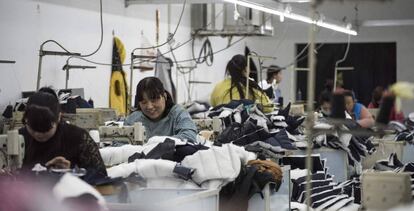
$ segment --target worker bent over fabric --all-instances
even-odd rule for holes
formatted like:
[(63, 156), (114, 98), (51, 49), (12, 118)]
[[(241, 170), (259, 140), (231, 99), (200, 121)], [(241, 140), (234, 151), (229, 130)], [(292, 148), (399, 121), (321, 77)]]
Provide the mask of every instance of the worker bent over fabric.
[(98, 177), (105, 177), (107, 174), (103, 161), (100, 155), (98, 147), (87, 131), (74, 125), (70, 125), (62, 121), (59, 101), (54, 91), (49, 88), (42, 88), (28, 99), (27, 106), (23, 118), (24, 127), (18, 131), (24, 137), (25, 143), (25, 153), (23, 161), (23, 169), (30, 170), (35, 164), (39, 163), (42, 165), (53, 168), (65, 169), (77, 167), (84, 168), (90, 173)]

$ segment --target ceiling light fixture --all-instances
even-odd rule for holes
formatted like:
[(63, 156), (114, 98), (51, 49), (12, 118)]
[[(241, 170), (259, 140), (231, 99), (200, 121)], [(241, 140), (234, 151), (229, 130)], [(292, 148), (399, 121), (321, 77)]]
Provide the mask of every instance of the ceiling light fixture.
[(340, 26), (335, 24), (327, 23), (321, 20), (317, 21), (305, 16), (293, 13), (288, 13), (267, 7), (263, 5), (251, 2), (239, 0), (223, 0), (223, 1), (235, 4), (253, 9), (254, 9), (267, 13), (277, 15), (281, 17), (287, 18), (303, 22), (310, 24), (314, 24), (318, 26), (336, 31), (352, 35), (357, 35), (356, 31), (351, 29), (351, 25), (349, 23), (346, 27)]

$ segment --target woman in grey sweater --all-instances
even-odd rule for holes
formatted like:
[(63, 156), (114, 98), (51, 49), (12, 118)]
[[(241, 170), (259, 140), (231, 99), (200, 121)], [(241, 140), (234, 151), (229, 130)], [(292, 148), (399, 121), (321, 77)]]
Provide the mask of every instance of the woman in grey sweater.
[(155, 77), (148, 77), (143, 79), (138, 84), (135, 99), (135, 106), (138, 110), (127, 117), (125, 121), (125, 125), (132, 125), (136, 122), (142, 122), (146, 130), (147, 138), (151, 138), (153, 136), (170, 136), (184, 140), (194, 142), (196, 141), (197, 129), (188, 112), (180, 106), (175, 104), (170, 94), (165, 90), (161, 81)]

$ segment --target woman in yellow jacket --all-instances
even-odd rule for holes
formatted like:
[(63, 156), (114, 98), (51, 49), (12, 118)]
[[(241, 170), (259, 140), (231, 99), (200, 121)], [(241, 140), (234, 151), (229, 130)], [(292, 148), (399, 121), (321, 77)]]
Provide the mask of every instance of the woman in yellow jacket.
[[(210, 98), (210, 102), (212, 106), (216, 106), (222, 104), (226, 104), (233, 100), (246, 99), (246, 84), (247, 70), (246, 72), (247, 62), (245, 56), (239, 54), (232, 57), (232, 58), (228, 63), (226, 67), (226, 75), (229, 75), (230, 77), (218, 83), (211, 94)], [(249, 79), (249, 90), (248, 99), (252, 100), (263, 107), (264, 112), (269, 112), (273, 111), (273, 104), (267, 96), (257, 84), (255, 81)]]

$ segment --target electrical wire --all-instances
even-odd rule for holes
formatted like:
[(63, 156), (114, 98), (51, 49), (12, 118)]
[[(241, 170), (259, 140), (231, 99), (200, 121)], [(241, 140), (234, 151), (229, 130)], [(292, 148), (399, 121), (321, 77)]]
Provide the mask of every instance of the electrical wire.
[(80, 56), (83, 57), (89, 57), (97, 53), (100, 49), (102, 45), (103, 41), (103, 29), (104, 31), (103, 22), (103, 5), (102, 0), (100, 0), (100, 30), (101, 28), (100, 42), (96, 50), (89, 54), (83, 55)]
[(213, 64), (214, 60), (214, 56), (213, 51), (210, 40), (209, 41), (208, 36), (202, 45), (202, 46), (199, 53), (198, 58), (195, 58), (194, 47), (195, 49), (195, 39), (192, 40), (192, 56), (196, 64), (201, 64), (205, 62), (208, 65), (206, 66), (210, 66)]
[(349, 51), (350, 45), (350, 39), (351, 35), (348, 35), (348, 39), (347, 46), (345, 52), (343, 56), (343, 58), (339, 59), (341, 60), (336, 61), (335, 66), (335, 68), (337, 68), (339, 64), (345, 61), (347, 57)]
[[(96, 50), (95, 50), (91, 53), (84, 55), (79, 56), (82, 57), (89, 57), (97, 53), (100, 49), (102, 45), (103, 41), (103, 12), (102, 7), (103, 9), (102, 0), (100, 0), (100, 30), (101, 28), (100, 42)], [(40, 49), (42, 50), (44, 45), (48, 43), (53, 43), (60, 47), (63, 50), (68, 53), (74, 53), (68, 50), (62, 45), (55, 40), (46, 40), (41, 44)]]
[(163, 46), (167, 44), (173, 39), (177, 32), (181, 22), (185, 9), (187, 1), (188, 0), (184, 0), (183, 7), (182, 5), (182, 10), (177, 24), (175, 29), (172, 35), (170, 36), (169, 37), (166, 42), (162, 43), (163, 44), (147, 47), (141, 47), (133, 49), (132, 52), (134, 52), (136, 50), (142, 50), (158, 48)]
[[(70, 59), (75, 58), (88, 62), (92, 64), (106, 66), (120, 66), (108, 63), (98, 62), (87, 59), (77, 56), (71, 56)], [(189, 39), (177, 46), (173, 48), (171, 48), (166, 52), (160, 54), (159, 56), (163, 56), (185, 45), (195, 39), (195, 36), (193, 36), (193, 37)], [(135, 64), (140, 64), (145, 62), (149, 62), (152, 60), (150, 59), (146, 59), (148, 60), (143, 60), (132, 63)], [(223, 12), (223, 10), (221, 10), (215, 17), (216, 20)], [(193, 61), (193, 59), (189, 59), (191, 60), (178, 61), (178, 63), (184, 62)], [(204, 28), (204, 29), (211, 25), (212, 23), (212, 21), (210, 21)], [(122, 66), (129, 66), (132, 64), (130, 63), (125, 63), (127, 64), (122, 64)], [(171, 41), (173, 37), (171, 35), (171, 39), (168, 41)], [(218, 51), (217, 53), (221, 52), (222, 51)], [(225, 49), (221, 49), (223, 50), (227, 49), (226, 47)]]
[(338, 72), (337, 69), (339, 64), (346, 60), (349, 50), (350, 44), (350, 35), (348, 35), (348, 39), (347, 46), (345, 52), (343, 56), (340, 60), (336, 61), (335, 65), (334, 74), (334, 91), (336, 90), (337, 76), (338, 78), (337, 73)]
[[(186, 0), (185, 0), (181, 13), (179, 20), (173, 34), (168, 39), (166, 42), (158, 46), (154, 46), (146, 48), (137, 48), (133, 49), (133, 52), (140, 49), (142, 50), (147, 49), (151, 49), (155, 48), (160, 47), (168, 43), (174, 38), (175, 34), (176, 33), (181, 22), (182, 17), (185, 10)], [(68, 60), (75, 58), (88, 62), (92, 64), (106, 66), (119, 66), (119, 64), (115, 64), (109, 63), (98, 62), (90, 60), (77, 56), (71, 56)], [(175, 47), (164, 53), (160, 54), (160, 56), (162, 56), (185, 45), (193, 40), (195, 38), (192, 38)], [(138, 62), (134, 62), (133, 64), (139, 64), (150, 61), (151, 60), (142, 60)], [(127, 64), (122, 64), (122, 66), (129, 66), (132, 64), (130, 63), (125, 63)], [(223, 12), (223, 10), (215, 17), (217, 18), (219, 14)], [(210, 25), (213, 22), (210, 22), (206, 27)]]

